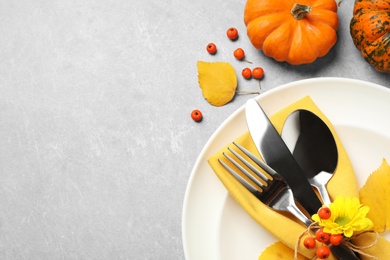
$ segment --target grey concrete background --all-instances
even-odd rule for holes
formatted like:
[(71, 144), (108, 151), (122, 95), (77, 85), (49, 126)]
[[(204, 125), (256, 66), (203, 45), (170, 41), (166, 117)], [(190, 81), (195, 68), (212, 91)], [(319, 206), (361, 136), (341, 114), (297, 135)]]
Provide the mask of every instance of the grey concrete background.
[[(231, 113), (244, 104), (250, 96), (240, 95), (224, 107), (213, 107), (204, 100), (197, 82), (196, 61), (229, 61), (237, 71), (240, 89), (257, 90), (257, 80), (245, 81), (240, 76), (241, 69), (248, 65), (234, 59), (231, 52), (239, 46), (245, 49), (249, 60), (264, 68), (266, 76), (262, 81), (262, 93), (291, 81), (316, 77), (344, 77), (364, 80), (389, 87), (390, 74), (380, 74), (365, 62), (354, 46), (349, 34), (349, 21), (352, 16), (353, 0), (344, 0), (339, 9), (340, 26), (338, 42), (328, 55), (309, 65), (294, 66), (274, 61), (252, 47), (246, 35), (243, 19), (245, 1), (131, 0), (88, 0), (82, 1), (0, 0), (0, 259), (184, 259), (181, 235), (181, 215), (185, 189), (193, 166), (204, 145), (215, 130)], [(232, 42), (226, 38), (225, 31), (233, 25), (241, 32), (238, 41)], [(201, 109), (205, 119), (199, 124), (192, 121), (190, 114), (193, 109)], [(211, 41), (217, 44), (219, 50), (216, 56), (209, 55), (204, 48)]]

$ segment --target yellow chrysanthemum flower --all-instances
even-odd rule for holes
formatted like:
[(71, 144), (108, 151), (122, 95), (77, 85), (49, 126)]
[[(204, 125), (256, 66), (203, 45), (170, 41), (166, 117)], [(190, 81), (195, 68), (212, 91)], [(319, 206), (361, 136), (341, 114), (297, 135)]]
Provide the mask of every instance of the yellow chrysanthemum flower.
[(351, 237), (354, 232), (358, 232), (362, 231), (369, 230), (373, 227), (373, 222), (368, 218), (366, 216), (370, 208), (361, 204), (358, 198), (349, 198), (337, 197), (334, 202), (329, 205), (329, 209), (331, 210), (331, 214), (330, 218), (325, 220), (320, 218), (317, 213), (312, 216), (313, 220), (319, 223), (319, 225), (323, 227), (325, 232), (332, 234), (342, 234), (346, 237)]

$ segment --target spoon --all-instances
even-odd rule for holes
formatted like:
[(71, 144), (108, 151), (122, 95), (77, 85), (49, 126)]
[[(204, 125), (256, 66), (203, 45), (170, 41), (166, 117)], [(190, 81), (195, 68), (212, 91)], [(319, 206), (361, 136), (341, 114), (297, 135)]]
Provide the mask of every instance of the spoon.
[(315, 114), (307, 110), (296, 110), (287, 119), (283, 128), (282, 136), (297, 162), (306, 176), (310, 184), (318, 190), (324, 204), (327, 205), (331, 203), (326, 187), (327, 184), (332, 177), (338, 162), (338, 155), (336, 143), (330, 130), (326, 124)]
[[(331, 132), (327, 125), (315, 114), (307, 110), (296, 110), (287, 119), (283, 127), (282, 136), (286, 144), (304, 173), (310, 184), (318, 190), (324, 204), (327, 205), (331, 203), (326, 187), (327, 184), (332, 177), (337, 165), (338, 157), (337, 145)], [(351, 249), (342, 244), (338, 246), (331, 246), (331, 251), (341, 259), (359, 259)]]

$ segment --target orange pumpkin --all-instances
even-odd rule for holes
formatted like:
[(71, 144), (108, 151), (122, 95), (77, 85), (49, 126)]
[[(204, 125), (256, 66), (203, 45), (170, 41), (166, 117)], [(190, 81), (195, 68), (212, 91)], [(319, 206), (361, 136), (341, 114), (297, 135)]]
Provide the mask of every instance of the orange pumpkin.
[(337, 3), (333, 0), (247, 0), (244, 13), (244, 21), (247, 27), (247, 33), (250, 40), (255, 47), (263, 51), (265, 55), (272, 57), (278, 61), (286, 61), (291, 64), (296, 65), (308, 63), (312, 63), (316, 58), (321, 57), (327, 54), (337, 40), (337, 36), (336, 32), (338, 28)]
[(350, 31), (354, 44), (361, 52), (366, 61), (370, 63), (377, 71), (390, 73), (390, 0), (356, 0), (354, 6), (353, 17), (350, 24)]

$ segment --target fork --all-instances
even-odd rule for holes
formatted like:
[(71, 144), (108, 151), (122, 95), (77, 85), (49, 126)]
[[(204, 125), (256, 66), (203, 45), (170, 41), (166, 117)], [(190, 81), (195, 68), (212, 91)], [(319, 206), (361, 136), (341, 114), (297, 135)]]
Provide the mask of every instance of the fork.
[[(297, 206), (295, 203), (292, 191), (286, 183), (281, 175), (275, 171), (249, 151), (237, 143), (233, 142), (234, 145), (259, 166), (273, 179), (269, 178), (238, 153), (229, 147), (228, 149), (238, 160), (233, 159), (232, 157), (225, 153), (222, 154), (238, 169), (252, 181), (255, 185), (248, 181), (224, 162), (220, 159), (218, 159), (219, 163), (243, 185), (247, 189), (257, 198), (266, 205), (277, 211), (289, 212), (292, 214), (307, 226), (309, 226), (312, 222)], [(245, 168), (238, 161), (242, 163), (261, 179), (262, 181), (255, 177)]]

